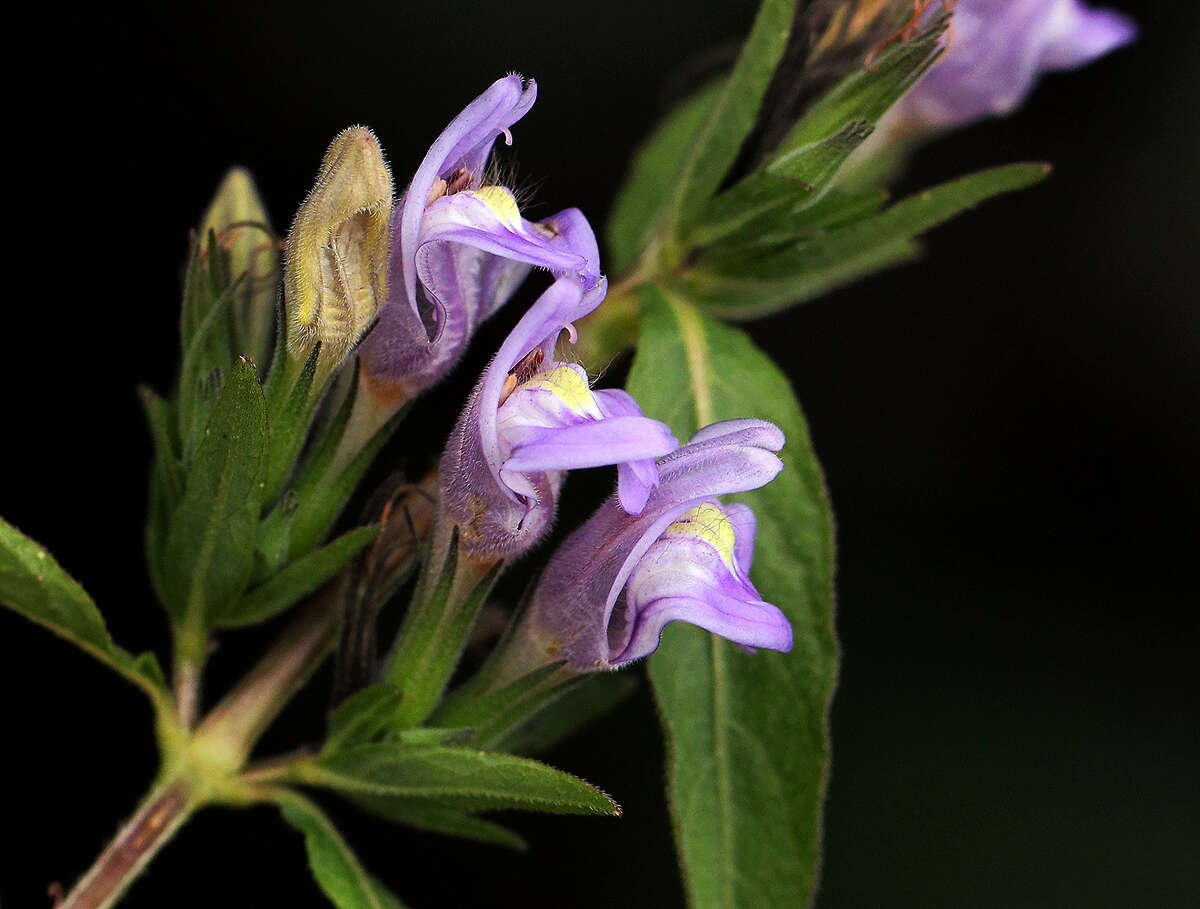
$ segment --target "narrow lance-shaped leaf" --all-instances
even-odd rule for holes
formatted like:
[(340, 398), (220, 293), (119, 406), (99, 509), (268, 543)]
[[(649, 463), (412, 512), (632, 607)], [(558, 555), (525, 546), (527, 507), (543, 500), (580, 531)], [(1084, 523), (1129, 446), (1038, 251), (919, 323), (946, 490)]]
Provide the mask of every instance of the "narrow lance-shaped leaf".
[(379, 683), (359, 690), (337, 706), (330, 716), (328, 731), (322, 753), (328, 755), (348, 746), (359, 744), (368, 741), (384, 729), (397, 708), (403, 696), (400, 689), (387, 683)]
[(304, 835), (310, 869), (322, 891), (337, 909), (403, 909), (403, 904), (361, 866), (360, 862), (326, 814), (313, 802), (297, 793), (286, 791), (278, 791), (272, 795), (285, 820)]
[(243, 357), (236, 362), (206, 429), (186, 482), (184, 496), (170, 523), (165, 554), (165, 606), (175, 621), (198, 629), (240, 595), (248, 581), (252, 570), (265, 470), (267, 437), (265, 401), (252, 364)]
[(526, 843), (520, 836), (496, 823), (476, 816), (466, 811), (433, 799), (372, 797), (364, 798), (351, 797), (352, 801), (364, 810), (379, 817), (419, 829), (487, 844), (502, 846), (519, 851), (526, 850)]
[(608, 248), (607, 265), (616, 274), (622, 274), (632, 267), (650, 243), (669, 203), (674, 178), (691, 148), (696, 134), (705, 120), (723, 84), (720, 80), (711, 82), (682, 101), (664, 117), (650, 136), (635, 154), (624, 182), (616, 197), (606, 231)]
[(168, 699), (161, 669), (153, 655), (149, 653), (136, 657), (116, 645), (110, 636), (100, 612), (90, 597), (77, 582), (66, 573), (45, 549), (0, 518), (0, 602), (81, 648), (145, 691), (161, 708)]
[(536, 755), (546, 751), (573, 733), (614, 709), (631, 694), (638, 684), (638, 675), (632, 672), (596, 673), (586, 677), (578, 684), (565, 691), (561, 697), (536, 712), (525, 722), (494, 743), (495, 749), (519, 754)]
[(621, 811), (612, 799), (583, 780), (536, 761), (511, 755), (479, 751), (470, 748), (383, 742), (346, 748), (317, 760), (298, 765), (298, 781), (329, 788), (358, 797), (413, 797), (438, 799), (461, 809), (480, 810), (498, 808), (515, 808), (556, 813), (617, 815)]
[(736, 497), (752, 505), (759, 527), (752, 578), (764, 599), (782, 608), (792, 624), (795, 644), (791, 653), (745, 653), (723, 639), (682, 623), (669, 627), (649, 668), (669, 744), (669, 793), (690, 904), (701, 909), (807, 905), (814, 894), (820, 846), (821, 812), (829, 760), (827, 714), (836, 676), (837, 648), (833, 631), (833, 525), (821, 472), (812, 452), (804, 419), (786, 378), (740, 331), (707, 318), (687, 304), (652, 289), (645, 294), (642, 336), (627, 386), (647, 413), (667, 422), (681, 439), (713, 421), (747, 416), (774, 421), (785, 432), (784, 470), (768, 487)]
[(733, 69), (724, 81), (704, 121), (694, 138), (675, 178), (664, 225), (669, 238), (676, 238), (689, 226), (716, 191), (737, 156), (742, 144), (754, 125), (764, 93), (787, 44), (794, 17), (795, 0), (762, 0), (754, 24)]
[(943, 15), (938, 17), (919, 35), (911, 41), (894, 43), (869, 67), (857, 67), (814, 103), (777, 146), (765, 163), (765, 169), (774, 174), (789, 174), (795, 171), (795, 159), (808, 147), (840, 132), (850, 123), (858, 121), (873, 125), (920, 77), (939, 56), (939, 41), (947, 26), (950, 17)]
[(779, 172), (760, 171), (750, 175), (735, 186), (713, 199), (702, 218), (687, 234), (688, 245), (705, 246), (728, 235), (774, 211), (806, 208), (819, 200), (846, 158), (869, 136), (872, 127), (865, 120), (852, 121), (832, 136), (798, 149), (789, 159), (787, 169)]
[(871, 68), (856, 67), (822, 98), (798, 121), (764, 161), (760, 169), (712, 200), (688, 234), (688, 243), (701, 246), (712, 243), (749, 224), (762, 231), (770, 228), (771, 216), (785, 209), (802, 210), (820, 201), (851, 154), (869, 137), (877, 121), (915, 82), (935, 60), (939, 52), (938, 40), (945, 28), (945, 17), (940, 17), (912, 42), (899, 42), (890, 47)]
[(873, 215), (850, 222), (831, 230), (802, 234), (799, 240), (749, 256), (745, 249), (702, 256), (693, 267), (670, 281), (671, 291), (725, 318), (754, 318), (812, 298), (846, 282), (916, 256), (919, 251), (913, 238), (993, 196), (1025, 188), (1045, 178), (1051, 169), (1045, 164), (1013, 164), (976, 173), (917, 193)]
[(325, 546), (298, 559), (269, 580), (247, 593), (226, 609), (214, 616), (213, 625), (217, 627), (240, 627), (265, 621), (299, 602), (303, 598), (313, 593), (328, 581), (378, 535), (378, 527), (361, 527), (343, 534)]

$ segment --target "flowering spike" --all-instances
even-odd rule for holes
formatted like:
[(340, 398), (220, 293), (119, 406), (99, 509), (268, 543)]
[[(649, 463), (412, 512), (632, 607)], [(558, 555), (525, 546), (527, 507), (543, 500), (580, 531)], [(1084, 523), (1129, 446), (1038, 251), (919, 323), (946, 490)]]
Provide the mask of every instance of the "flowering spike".
[(443, 509), (460, 528), (462, 545), (480, 557), (503, 558), (520, 554), (539, 540), (554, 516), (556, 496), (566, 469), (619, 464), (620, 500), (633, 510), (640, 510), (658, 478), (653, 459), (674, 450), (678, 443), (664, 423), (644, 417), (631, 398), (622, 392), (593, 391), (581, 366), (554, 359), (559, 333), (600, 304), (607, 287), (602, 277), (586, 290), (575, 276), (560, 277), (533, 305), (505, 341), (475, 389), (450, 438), (441, 468)]
[(427, 152), (393, 218), (388, 284), (389, 294), (378, 324), (363, 345), (362, 360), (366, 390), (392, 408), (442, 377), (459, 359), (476, 327), (507, 301), (533, 265), (558, 274), (580, 275), (590, 286), (600, 275), (595, 237), (582, 214), (572, 208), (536, 224), (523, 218), (511, 188), (484, 183), (493, 142), (501, 135), (511, 145), (510, 127), (530, 109), (536, 96), (536, 83), (512, 74), (497, 81), (456, 116)]
[(573, 670), (583, 672), (617, 667), (654, 652), (665, 624), (681, 620), (696, 624), (741, 645), (788, 651), (793, 638), (788, 620), (778, 608), (763, 601), (748, 578), (755, 534), (754, 512), (744, 504), (721, 504), (718, 496), (761, 487), (775, 477), (784, 465), (774, 453), (783, 447), (783, 434), (772, 424), (758, 420), (736, 420), (710, 425), (694, 435), (688, 444), (657, 461), (661, 484), (651, 492), (641, 514), (628, 514), (614, 495), (593, 517), (565, 541), (548, 563), (519, 627), (502, 657), (496, 684), (502, 684), (545, 664), (562, 660)]
[(297, 214), (287, 242), (286, 307), (289, 324), (288, 347), (293, 354), (305, 356), (317, 341), (322, 343), (322, 359), (336, 365), (350, 350), (373, 320), (385, 293), (389, 219), (392, 201), (392, 180), (378, 141), (368, 128), (357, 126), (346, 129), (336, 137), (325, 156), (316, 184)]

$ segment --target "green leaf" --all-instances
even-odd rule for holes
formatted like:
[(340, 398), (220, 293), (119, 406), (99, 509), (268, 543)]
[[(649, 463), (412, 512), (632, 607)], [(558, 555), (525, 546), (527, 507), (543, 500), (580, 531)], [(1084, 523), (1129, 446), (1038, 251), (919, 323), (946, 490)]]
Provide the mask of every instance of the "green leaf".
[(433, 798), (464, 810), (515, 808), (556, 813), (619, 815), (620, 809), (611, 798), (582, 780), (531, 759), (458, 747), (383, 742), (355, 746), (298, 766), (299, 781), (358, 796)]
[(277, 791), (273, 796), (285, 820), (304, 835), (310, 869), (320, 888), (337, 909), (403, 909), (403, 904), (361, 866), (359, 861), (327, 815), (314, 803), (305, 797), (291, 791)]
[(144, 541), (147, 563), (153, 587), (160, 600), (164, 599), (163, 558), (169, 519), (182, 495), (184, 481), (177, 442), (174, 436), (170, 403), (145, 386), (140, 386), (137, 391), (145, 412), (155, 452), (148, 497), (148, 510)]
[(431, 721), (443, 726), (471, 728), (474, 732), (473, 744), (480, 748), (493, 749), (495, 742), (564, 694), (572, 682), (563, 683), (561, 679), (555, 677), (561, 667), (561, 663), (542, 667), (498, 689), (475, 694), (473, 682), (451, 697), (431, 716)]
[(320, 549), (313, 551), (292, 563), (269, 580), (245, 594), (231, 606), (213, 617), (212, 623), (215, 627), (234, 628), (262, 622), (280, 613), (314, 592), (332, 578), (352, 559), (376, 538), (380, 529), (374, 525), (349, 531)]
[(498, 845), (524, 852), (528, 846), (521, 837), (498, 824), (475, 816), (465, 811), (432, 799), (408, 798), (370, 797), (351, 797), (352, 801), (364, 810), (388, 820), (420, 829), (492, 845)]
[(708, 115), (723, 83), (719, 79), (708, 84), (687, 98), (670, 111), (634, 156), (627, 176), (616, 197), (606, 228), (607, 264), (614, 274), (622, 274), (631, 268), (650, 244), (662, 220), (675, 178), (692, 146), (696, 134)]
[(772, 153), (766, 164), (767, 170), (774, 173), (785, 173), (791, 167), (791, 158), (805, 147), (834, 135), (854, 121), (863, 121), (873, 126), (882, 116), (920, 77), (936, 60), (940, 53), (939, 42), (949, 23), (949, 15), (940, 15), (912, 41), (894, 43), (880, 55), (871, 68), (856, 67), (835, 86), (821, 96), (792, 128)]
[(375, 456), (407, 413), (408, 404), (394, 414), (343, 464), (337, 458), (357, 393), (357, 369), (355, 369), (345, 398), (327, 426), (321, 427), (313, 441), (311, 452), (306, 455), (289, 489), (274, 506), (262, 525), (260, 536), (260, 577), (266, 577), (278, 570), (289, 559), (295, 559), (312, 550), (327, 534), (343, 510)]
[(912, 238), (994, 196), (1026, 188), (1045, 178), (1051, 170), (1044, 164), (1013, 164), (976, 173), (917, 193), (872, 216), (855, 220), (833, 229), (807, 233), (794, 242), (749, 256), (744, 249), (702, 256), (693, 267), (671, 281), (671, 291), (725, 318), (749, 318), (763, 315), (806, 300), (863, 275), (915, 257), (919, 250)]
[(165, 707), (169, 698), (165, 690), (162, 671), (152, 653), (135, 657), (115, 644), (109, 634), (99, 610), (84, 589), (63, 570), (47, 551), (0, 518), (0, 601), (25, 617), (71, 642), (110, 667), (146, 692), (158, 706)]
[(473, 558), (459, 558), (458, 527), (440, 521), (411, 606), (399, 632), (384, 672), (385, 678), (404, 690), (404, 698), (393, 717), (392, 728), (399, 729), (420, 725), (433, 711), (449, 682), (467, 644), (470, 631), (483, 604), (504, 566), (503, 560), (490, 565)]
[(164, 561), (165, 606), (176, 623), (197, 629), (225, 609), (243, 592), (252, 572), (265, 474), (267, 435), (265, 401), (251, 362), (239, 357), (208, 424), (188, 476), (182, 501), (170, 521)]
[(388, 683), (379, 683), (357, 691), (336, 707), (330, 715), (328, 731), (322, 753), (327, 755), (348, 746), (366, 742), (382, 731), (400, 703), (402, 696), (400, 689)]
[(713, 199), (699, 222), (688, 233), (686, 242), (690, 245), (706, 246), (771, 213), (783, 209), (802, 210), (819, 200), (846, 159), (870, 134), (872, 128), (865, 120), (852, 121), (832, 136), (794, 150), (777, 169), (768, 169), (751, 174), (735, 186)]
[(777, 423), (787, 436), (782, 475), (763, 489), (735, 497), (752, 505), (759, 523), (752, 579), (765, 599), (783, 609), (794, 627), (793, 652), (747, 654), (726, 641), (682, 622), (671, 626), (648, 666), (669, 744), (669, 793), (690, 903), (703, 909), (808, 905), (814, 893), (820, 844), (821, 810), (829, 759), (828, 710), (836, 676), (837, 648), (833, 631), (833, 524), (820, 469), (812, 451), (803, 415), (784, 375), (742, 332), (708, 318), (685, 303), (660, 292), (647, 291), (640, 344), (627, 386), (647, 414), (666, 421), (681, 439), (713, 421), (753, 416)]
[(609, 712), (628, 697), (638, 685), (638, 675), (632, 672), (593, 673), (567, 689), (556, 699), (543, 707), (523, 723), (510, 731), (491, 746), (497, 750), (526, 755), (534, 755), (545, 752), (576, 731)]
[(270, 429), (270, 441), (264, 498), (269, 502), (276, 497), (293, 470), (308, 433), (314, 412), (320, 399), (320, 390), (313, 387), (322, 345), (317, 341), (287, 395), (278, 395), (274, 400), (268, 399), (268, 421)]
[(829, 92), (822, 96), (787, 134), (758, 170), (713, 200), (686, 238), (689, 245), (709, 245), (733, 232), (782, 209), (793, 208), (800, 210), (817, 203), (834, 184), (835, 178), (852, 153), (868, 138), (878, 120), (918, 79), (940, 54), (938, 43), (947, 22), (942, 16), (911, 42), (898, 42), (885, 51), (874, 68), (856, 67)]
[(727, 172), (734, 162), (744, 140), (754, 126), (762, 99), (773, 73), (785, 50), (793, 22), (796, 0), (762, 0), (755, 21), (733, 69), (723, 81), (703, 123), (695, 135), (675, 177), (664, 224), (670, 242), (677, 240), (693, 222), (716, 192)]

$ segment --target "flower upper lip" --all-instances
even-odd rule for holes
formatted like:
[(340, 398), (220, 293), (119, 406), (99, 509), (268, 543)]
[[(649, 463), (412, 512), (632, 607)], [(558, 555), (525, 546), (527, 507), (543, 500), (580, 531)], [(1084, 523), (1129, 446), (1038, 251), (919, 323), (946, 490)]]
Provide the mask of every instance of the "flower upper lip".
[(503, 134), (511, 145), (509, 128), (528, 112), (536, 99), (537, 85), (531, 78), (527, 85), (521, 76), (513, 74), (496, 81), (454, 118), (433, 144), (415, 173), (401, 208), (396, 255), (409, 267), (403, 269), (406, 296), (414, 312), (419, 316), (416, 283), (415, 262), (426, 200), (436, 180), (449, 178), (461, 166), (472, 175), (472, 186), (477, 184), (487, 157), (496, 138)]

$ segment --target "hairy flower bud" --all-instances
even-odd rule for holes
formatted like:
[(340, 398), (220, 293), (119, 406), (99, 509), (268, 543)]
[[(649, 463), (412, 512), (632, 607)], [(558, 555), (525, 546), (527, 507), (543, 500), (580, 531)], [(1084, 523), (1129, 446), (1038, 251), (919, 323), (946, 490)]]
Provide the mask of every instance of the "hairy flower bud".
[(369, 129), (357, 125), (338, 134), (327, 152), (314, 187), (298, 211), (286, 244), (285, 308), (288, 321), (288, 347), (293, 354), (304, 356), (318, 340), (322, 345), (322, 359), (335, 364), (347, 354), (374, 319), (386, 293), (386, 269), (392, 196), (391, 176), (378, 141)]
[[(229, 278), (236, 288), (233, 306), (236, 353), (249, 356), (254, 362), (265, 363), (272, 343), (277, 287), (279, 276), (279, 244), (270, 227), (267, 213), (251, 175), (245, 168), (235, 167), (227, 172), (217, 190), (201, 223), (200, 240), (209, 255), (218, 254), (227, 257)], [(215, 239), (215, 249), (206, 248), (210, 232)]]

